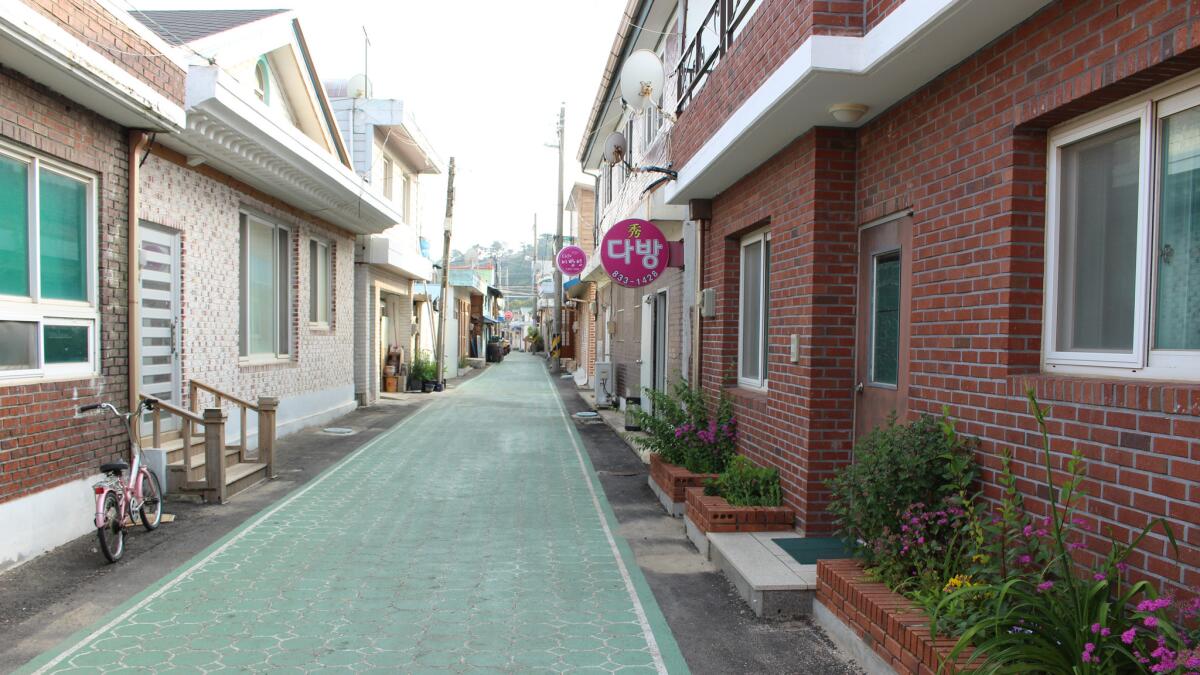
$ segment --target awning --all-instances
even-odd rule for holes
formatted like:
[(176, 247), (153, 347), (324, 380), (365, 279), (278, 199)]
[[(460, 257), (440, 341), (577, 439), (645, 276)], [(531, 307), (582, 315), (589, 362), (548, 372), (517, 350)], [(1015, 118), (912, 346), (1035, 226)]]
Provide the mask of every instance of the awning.
[(487, 315), (482, 315), (483, 322), (486, 324), (495, 324), (499, 323), (497, 320)]
[(576, 278), (576, 283), (571, 285), (570, 287), (564, 286), (567, 292), (567, 296), (572, 299), (586, 299), (592, 282), (589, 281), (581, 282)]

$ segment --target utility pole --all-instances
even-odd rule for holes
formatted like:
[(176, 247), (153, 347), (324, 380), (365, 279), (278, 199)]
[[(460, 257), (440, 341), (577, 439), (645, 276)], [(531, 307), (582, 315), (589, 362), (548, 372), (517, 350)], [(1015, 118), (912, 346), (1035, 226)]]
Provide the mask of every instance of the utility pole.
[(448, 284), (452, 219), (454, 196), (455, 158), (451, 157), (449, 162), (446, 207), (444, 223), (444, 247), (442, 259), (442, 273), (440, 299), (439, 326), (437, 341), (437, 379), (438, 383), (444, 383), (444, 374), (446, 317), (449, 310), (449, 304)]
[[(557, 126), (558, 169), (557, 200), (557, 221), (554, 247), (555, 257), (563, 245), (563, 214), (564, 146), (565, 103), (560, 106), (560, 113)], [(559, 374), (561, 367), (562, 321), (563, 317), (562, 308), (562, 272), (555, 263), (553, 288), (554, 294), (554, 311), (552, 337), (552, 342), (557, 336), (559, 348), (556, 353), (552, 355), (551, 372), (555, 374)]]

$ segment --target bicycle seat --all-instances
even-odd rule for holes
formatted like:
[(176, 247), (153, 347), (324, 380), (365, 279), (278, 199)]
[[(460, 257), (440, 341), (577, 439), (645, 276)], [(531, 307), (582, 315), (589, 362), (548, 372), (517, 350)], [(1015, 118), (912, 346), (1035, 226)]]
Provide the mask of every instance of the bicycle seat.
[(123, 461), (118, 461), (104, 464), (100, 466), (100, 471), (106, 474), (121, 473), (126, 471), (129, 469), (129, 465)]

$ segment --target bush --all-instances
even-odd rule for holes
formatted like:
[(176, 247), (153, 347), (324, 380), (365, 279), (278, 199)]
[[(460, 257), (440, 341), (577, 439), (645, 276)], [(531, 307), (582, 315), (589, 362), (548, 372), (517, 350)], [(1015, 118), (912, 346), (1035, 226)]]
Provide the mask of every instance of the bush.
[(437, 364), (431, 359), (427, 355), (423, 353), (415, 357), (412, 366), (412, 374), (414, 378), (423, 381), (435, 381), (437, 377)]
[(714, 494), (722, 497), (733, 506), (779, 506), (782, 502), (778, 470), (773, 468), (755, 466), (746, 456), (737, 455), (732, 458), (724, 472), (716, 479), (709, 481), (705, 489), (706, 494)]
[(957, 436), (948, 420), (940, 421), (930, 416), (923, 416), (910, 423), (898, 424), (893, 420), (864, 437), (854, 448), (854, 462), (843, 469), (829, 484), (832, 494), (831, 509), (839, 532), (868, 564), (872, 565), (895, 549), (880, 548), (877, 543), (897, 536), (902, 513), (914, 505), (942, 505), (945, 498), (974, 479), (973, 459), (975, 443)]
[(657, 454), (665, 462), (681, 466), (695, 473), (717, 473), (724, 470), (729, 459), (734, 453), (736, 441), (736, 421), (733, 416), (731, 402), (723, 395), (719, 400), (714, 414), (710, 416), (709, 400), (701, 390), (691, 388), (686, 382), (678, 382), (670, 394), (649, 389), (645, 391), (652, 404), (653, 414), (640, 410), (633, 412), (634, 419), (647, 436), (634, 439), (639, 446)]

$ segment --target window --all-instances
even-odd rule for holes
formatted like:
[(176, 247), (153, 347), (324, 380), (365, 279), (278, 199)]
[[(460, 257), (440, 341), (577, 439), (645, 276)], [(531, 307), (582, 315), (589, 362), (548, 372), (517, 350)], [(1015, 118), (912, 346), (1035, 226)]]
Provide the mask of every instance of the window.
[(255, 66), (255, 93), (259, 100), (269, 105), (270, 103), (270, 66), (265, 56), (260, 57)]
[(1089, 374), (1131, 374), (1165, 380), (1200, 377), (1200, 89), (1185, 89), (1175, 84), (1091, 119), (1055, 131), (1050, 138), (1048, 172), (1046, 313), (1043, 359), (1046, 369)]
[(95, 203), (96, 178), (78, 173), (37, 156), (0, 148), (0, 379), (84, 376), (95, 375), (98, 369), (98, 332)]
[(255, 358), (287, 358), (291, 351), (291, 251), (289, 230), (248, 214), (243, 214), (241, 228), (241, 356)]
[(901, 277), (901, 263), (899, 250), (874, 256), (872, 274), (870, 379), (871, 383), (895, 386), (898, 382), (900, 325)]
[(331, 288), (332, 268), (329, 244), (314, 239), (309, 242), (309, 270), (310, 300), (309, 319), (310, 323), (326, 327), (330, 324), (331, 308)]
[(384, 195), (388, 200), (393, 199), (394, 164), (392, 159), (388, 157), (383, 157), (383, 191)]
[(740, 289), (738, 347), (738, 384), (762, 389), (767, 385), (769, 289), (769, 266), (770, 240), (769, 233), (762, 231), (743, 238), (740, 248)]

